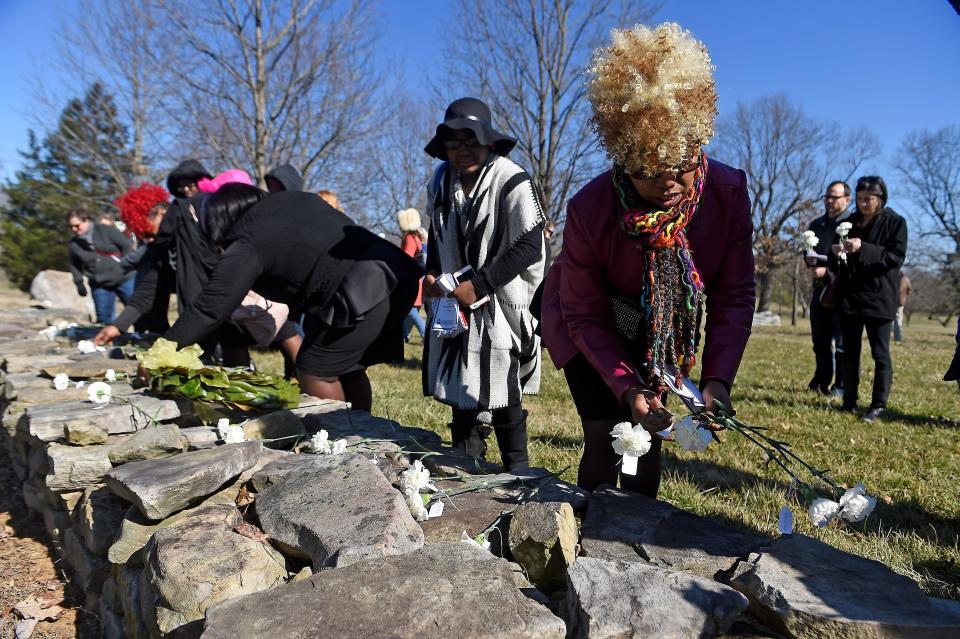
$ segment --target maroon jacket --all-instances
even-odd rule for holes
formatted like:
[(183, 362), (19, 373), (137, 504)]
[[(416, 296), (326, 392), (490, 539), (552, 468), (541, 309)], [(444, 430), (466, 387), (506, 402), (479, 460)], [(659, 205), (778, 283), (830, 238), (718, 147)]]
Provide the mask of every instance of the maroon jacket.
[[(637, 366), (629, 357), (614, 326), (610, 298), (611, 289), (636, 298), (641, 294), (645, 267), (642, 251), (621, 231), (622, 208), (609, 171), (592, 180), (572, 198), (568, 206), (561, 253), (550, 270), (544, 285), (541, 334), (557, 369), (565, 366), (578, 352), (582, 352), (607, 383), (617, 398), (640, 379)], [(693, 258), (705, 285), (706, 303), (705, 339), (702, 357), (701, 383), (710, 378), (732, 385), (751, 330), (755, 299), (754, 260), (752, 250), (752, 226), (745, 172), (710, 159), (700, 207), (686, 230)]]

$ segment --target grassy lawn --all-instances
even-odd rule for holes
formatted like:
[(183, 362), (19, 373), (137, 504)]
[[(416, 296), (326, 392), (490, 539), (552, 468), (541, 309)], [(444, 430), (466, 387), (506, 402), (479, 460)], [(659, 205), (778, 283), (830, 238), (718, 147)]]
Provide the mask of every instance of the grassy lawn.
[[(871, 425), (837, 410), (840, 403), (805, 391), (814, 366), (806, 320), (797, 327), (757, 328), (748, 346), (733, 396), (739, 417), (746, 422), (769, 427), (776, 436), (791, 443), (800, 456), (829, 471), (837, 481), (852, 484), (861, 480), (880, 503), (865, 524), (834, 523), (822, 530), (811, 528), (804, 511), (795, 504), (796, 530), (856, 554), (879, 560), (919, 582), (930, 595), (960, 599), (960, 393), (955, 385), (939, 381), (954, 352), (952, 329), (915, 318), (902, 345), (892, 345), (895, 371), (889, 420)], [(666, 474), (659, 497), (684, 509), (717, 518), (747, 530), (776, 535), (778, 512), (785, 500), (786, 476), (764, 466), (761, 451), (729, 432), (703, 454), (687, 453), (675, 445), (666, 446)], [(527, 398), (532, 463), (554, 470), (566, 469), (563, 478), (574, 482), (582, 444), (580, 425), (562, 375), (555, 370), (545, 353), (544, 378), (540, 396)], [(406, 366), (377, 366), (370, 371), (374, 386), (374, 413), (408, 424), (433, 429), (449, 441), (449, 408), (421, 395), (419, 343), (408, 345)], [(869, 402), (873, 365), (865, 342), (860, 398)], [(491, 437), (491, 460), (499, 460), (495, 440)]]

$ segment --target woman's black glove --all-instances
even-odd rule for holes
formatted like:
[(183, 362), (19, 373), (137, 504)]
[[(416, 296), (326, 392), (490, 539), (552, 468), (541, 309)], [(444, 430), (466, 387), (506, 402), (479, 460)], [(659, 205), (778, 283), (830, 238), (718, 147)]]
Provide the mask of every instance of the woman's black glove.
[(87, 297), (88, 292), (83, 282), (76, 283), (77, 294), (82, 297)]

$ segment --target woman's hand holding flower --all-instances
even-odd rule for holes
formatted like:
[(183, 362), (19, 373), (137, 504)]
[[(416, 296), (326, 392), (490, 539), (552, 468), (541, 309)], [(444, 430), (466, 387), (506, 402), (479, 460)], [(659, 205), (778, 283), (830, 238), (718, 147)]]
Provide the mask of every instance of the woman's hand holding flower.
[(861, 238), (850, 238), (844, 240), (843, 245), (843, 250), (848, 253), (857, 253), (861, 248)]
[(638, 386), (633, 386), (624, 393), (624, 401), (631, 411), (633, 422), (640, 425), (645, 429), (661, 439), (668, 439), (655, 434), (667, 428), (672, 424), (674, 416), (663, 405), (657, 394), (645, 388)]

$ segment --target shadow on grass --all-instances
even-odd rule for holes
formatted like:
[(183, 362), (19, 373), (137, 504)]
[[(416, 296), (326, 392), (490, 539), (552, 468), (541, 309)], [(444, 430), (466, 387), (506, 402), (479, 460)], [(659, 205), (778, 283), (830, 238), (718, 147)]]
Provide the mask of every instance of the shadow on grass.
[(564, 449), (580, 449), (583, 445), (583, 438), (554, 433), (530, 436), (530, 440), (550, 446), (553, 446)]
[(392, 368), (402, 369), (419, 370), (421, 369), (421, 360), (417, 358), (412, 358), (408, 357), (402, 361), (389, 362), (386, 364)]
[(666, 451), (663, 455), (664, 469), (684, 477), (702, 491), (719, 489), (723, 490), (747, 488), (762, 486), (770, 490), (785, 491), (789, 488), (789, 482), (759, 476), (755, 474), (715, 463), (698, 459), (681, 459)]
[[(931, 512), (914, 500), (909, 500), (890, 504), (879, 503), (872, 516), (863, 524), (865, 533), (884, 535), (892, 532), (911, 533), (934, 545), (947, 546), (957, 546), (960, 542), (960, 519), (947, 517), (940, 514)], [(960, 567), (954, 565), (953, 572), (959, 571)]]

